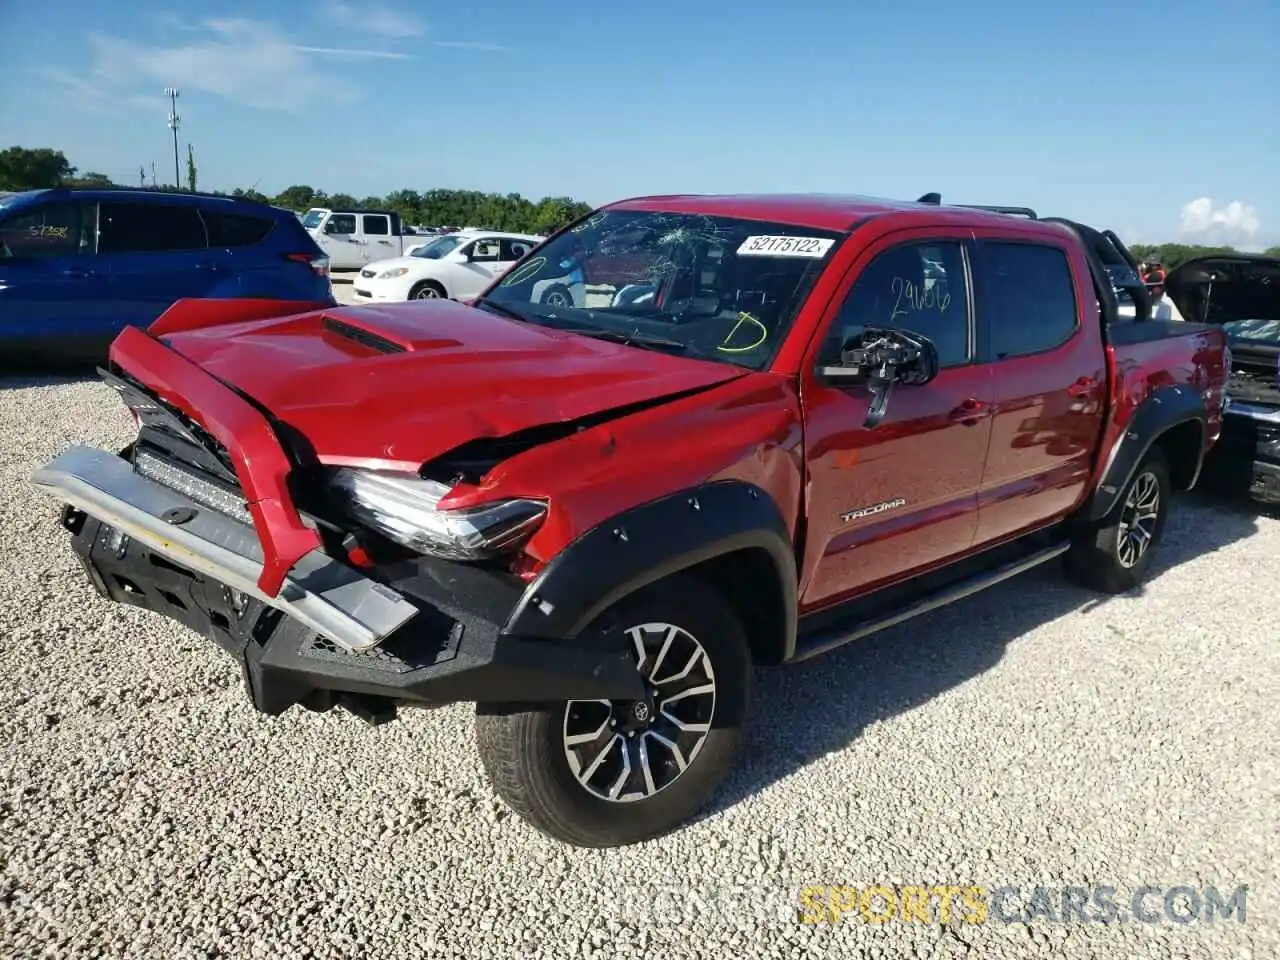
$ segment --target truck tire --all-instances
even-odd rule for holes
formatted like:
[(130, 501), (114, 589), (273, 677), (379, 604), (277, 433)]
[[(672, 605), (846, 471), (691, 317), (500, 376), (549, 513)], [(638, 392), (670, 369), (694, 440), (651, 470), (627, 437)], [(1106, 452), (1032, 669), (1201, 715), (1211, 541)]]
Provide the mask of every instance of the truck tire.
[(621, 600), (590, 629), (624, 634), (637, 653), (638, 668), (648, 681), (649, 699), (635, 702), (572, 701), (541, 709), (502, 714), (477, 706), (476, 735), (482, 766), (499, 797), (530, 825), (550, 837), (579, 847), (600, 848), (632, 844), (664, 834), (690, 819), (714, 793), (734, 762), (741, 745), (750, 702), (751, 658), (742, 625), (722, 593), (701, 578), (686, 572), (653, 584)]
[(423, 281), (412, 288), (409, 294), (409, 300), (426, 299), (439, 299), (446, 298), (446, 293), (444, 289), (440, 284), (433, 281)]
[(1144, 578), (1163, 533), (1171, 500), (1172, 490), (1166, 458), (1161, 448), (1153, 447), (1142, 460), (1109, 515), (1078, 530), (1066, 555), (1066, 564), (1069, 575), (1083, 585), (1107, 594), (1117, 594), (1132, 589)]

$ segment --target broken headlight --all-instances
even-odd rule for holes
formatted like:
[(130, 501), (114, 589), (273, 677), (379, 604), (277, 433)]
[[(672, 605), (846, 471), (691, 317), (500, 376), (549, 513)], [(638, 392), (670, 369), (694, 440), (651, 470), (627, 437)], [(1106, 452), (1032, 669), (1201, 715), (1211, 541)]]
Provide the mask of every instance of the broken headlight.
[(330, 488), (347, 517), (416, 552), (453, 560), (483, 560), (509, 551), (531, 535), (544, 518), (547, 508), (544, 502), (526, 499), (507, 499), (463, 509), (442, 509), (437, 505), (450, 489), (447, 485), (411, 474), (342, 468), (333, 473)]

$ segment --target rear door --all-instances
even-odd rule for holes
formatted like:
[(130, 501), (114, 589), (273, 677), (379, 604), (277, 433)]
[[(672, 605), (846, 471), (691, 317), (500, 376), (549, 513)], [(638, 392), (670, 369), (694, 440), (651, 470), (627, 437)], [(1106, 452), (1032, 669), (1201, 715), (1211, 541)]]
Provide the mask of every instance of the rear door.
[(991, 542), (1034, 528), (1069, 512), (1085, 494), (1092, 472), (1092, 460), (1102, 432), (1106, 377), (1105, 353), (1097, 323), (1085, 325), (1083, 305), (1093, 296), (1091, 279), (1068, 258), (1067, 249), (1049, 242), (980, 238), (975, 245), (975, 293), (984, 353), (993, 363), (995, 395), (990, 451), (983, 474), (979, 506), (978, 542)]
[(98, 355), (114, 335), (109, 319), (112, 312), (106, 280), (94, 253), (94, 205), (74, 202), (56, 202), (28, 206), (0, 218), (0, 353), (26, 353), (71, 359)]
[(963, 554), (973, 543), (977, 522), (977, 497), (991, 429), (989, 411), (993, 393), (990, 367), (979, 362), (969, 300), (967, 232), (910, 230), (889, 234), (860, 256), (838, 300), (839, 306), (825, 333), (814, 367), (836, 359), (847, 336), (866, 327), (901, 327), (927, 336), (938, 349), (942, 370), (927, 386), (894, 386), (883, 421), (871, 428), (863, 427), (871, 398), (864, 386), (824, 383), (808, 368), (801, 388), (805, 398), (805, 443), (809, 508), (804, 569), (811, 572), (803, 589), (802, 606), (811, 609), (844, 599)]
[(392, 218), (386, 214), (360, 214), (363, 264), (399, 256), (401, 252), (399, 240), (392, 233)]
[(149, 200), (120, 200), (99, 203), (99, 262), (106, 268), (114, 308), (112, 323), (117, 333), (127, 325), (146, 325), (153, 321), (178, 299), (205, 296), (217, 279), (218, 272), (207, 243), (206, 229), (195, 205)]
[[(201, 209), (200, 214), (208, 237), (210, 267), (214, 283), (212, 289), (218, 296), (271, 297), (289, 298), (288, 273), (294, 270), (281, 253), (263, 243), (277, 225), (272, 218), (215, 209)], [(296, 270), (301, 276), (302, 269), (300, 265)]]

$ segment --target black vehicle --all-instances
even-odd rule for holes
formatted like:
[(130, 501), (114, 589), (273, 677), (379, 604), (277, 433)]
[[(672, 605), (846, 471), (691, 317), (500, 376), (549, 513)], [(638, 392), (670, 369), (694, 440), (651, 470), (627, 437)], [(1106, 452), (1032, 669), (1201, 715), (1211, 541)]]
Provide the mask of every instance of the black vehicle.
[(1220, 324), (1228, 334), (1230, 373), (1221, 439), (1205, 463), (1206, 480), (1225, 490), (1244, 493), (1261, 502), (1280, 505), (1280, 259), (1258, 255), (1211, 255), (1186, 262), (1168, 273), (1166, 291), (1186, 321)]

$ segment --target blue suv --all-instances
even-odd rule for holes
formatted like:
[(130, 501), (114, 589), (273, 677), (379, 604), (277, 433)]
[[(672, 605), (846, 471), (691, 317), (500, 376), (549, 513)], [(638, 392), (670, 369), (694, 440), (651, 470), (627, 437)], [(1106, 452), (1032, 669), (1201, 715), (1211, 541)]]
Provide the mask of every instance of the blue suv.
[(111, 340), (127, 325), (146, 326), (180, 298), (261, 298), (333, 304), (328, 259), (292, 212), (257, 202), (202, 194), (151, 190), (58, 188), (0, 195), (0, 361), (28, 359), (77, 362), (104, 360)]

